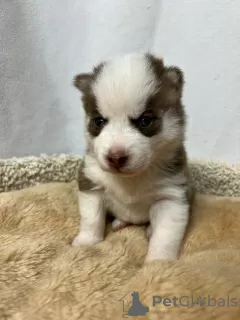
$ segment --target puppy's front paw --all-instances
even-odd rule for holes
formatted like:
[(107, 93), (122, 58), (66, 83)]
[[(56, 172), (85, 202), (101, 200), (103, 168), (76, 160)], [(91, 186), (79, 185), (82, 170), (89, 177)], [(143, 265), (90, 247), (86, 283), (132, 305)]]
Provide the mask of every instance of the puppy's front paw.
[(80, 234), (76, 237), (75, 238), (72, 243), (72, 246), (89, 246), (94, 245), (102, 241), (103, 241), (103, 239), (91, 234), (87, 233), (78, 233)]
[(178, 254), (176, 252), (170, 251), (164, 251), (166, 250), (159, 251), (155, 250), (157, 251), (148, 252), (148, 253), (145, 259), (145, 263), (147, 263), (158, 260), (164, 260), (173, 261), (178, 259)]

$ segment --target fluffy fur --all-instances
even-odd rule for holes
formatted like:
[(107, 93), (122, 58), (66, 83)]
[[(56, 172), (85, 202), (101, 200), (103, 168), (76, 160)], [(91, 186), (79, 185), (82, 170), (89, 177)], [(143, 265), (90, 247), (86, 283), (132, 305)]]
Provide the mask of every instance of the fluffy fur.
[(178, 254), (188, 221), (190, 194), (186, 155), (184, 147), (185, 119), (184, 109), (181, 102), (183, 83), (183, 74), (178, 67), (166, 67), (162, 60), (152, 55), (129, 54), (100, 64), (89, 74), (81, 74), (75, 77), (75, 85), (82, 93), (82, 99), (86, 117), (85, 122), (86, 151), (80, 172), (81, 180), (79, 184), (79, 203), (82, 220), (79, 235), (73, 240), (73, 245), (89, 245), (97, 243), (104, 239), (106, 212), (110, 211), (116, 219), (113, 223), (113, 228), (118, 229), (129, 224), (144, 224), (150, 221), (149, 238), (149, 248), (146, 261), (150, 261), (158, 259), (176, 259)]

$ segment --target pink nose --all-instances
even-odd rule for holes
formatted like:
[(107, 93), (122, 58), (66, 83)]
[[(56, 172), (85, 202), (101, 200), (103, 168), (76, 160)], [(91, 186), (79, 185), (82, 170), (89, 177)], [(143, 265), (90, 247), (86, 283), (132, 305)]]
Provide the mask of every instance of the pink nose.
[(115, 150), (110, 150), (107, 156), (107, 159), (108, 163), (112, 168), (119, 169), (125, 166), (129, 158), (129, 157), (126, 152), (122, 149), (119, 149)]

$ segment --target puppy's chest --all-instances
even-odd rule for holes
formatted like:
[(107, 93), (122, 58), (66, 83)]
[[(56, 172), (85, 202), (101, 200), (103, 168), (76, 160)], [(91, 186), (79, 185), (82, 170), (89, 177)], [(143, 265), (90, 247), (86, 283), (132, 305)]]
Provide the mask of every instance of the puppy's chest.
[(111, 212), (111, 214), (119, 219), (136, 224), (140, 224), (145, 223), (149, 221), (149, 214), (150, 208), (154, 201), (154, 194), (153, 190), (145, 190), (141, 188), (136, 185), (135, 188), (129, 187), (125, 187), (127, 188), (116, 186), (117, 187), (106, 188), (104, 194), (107, 209)]

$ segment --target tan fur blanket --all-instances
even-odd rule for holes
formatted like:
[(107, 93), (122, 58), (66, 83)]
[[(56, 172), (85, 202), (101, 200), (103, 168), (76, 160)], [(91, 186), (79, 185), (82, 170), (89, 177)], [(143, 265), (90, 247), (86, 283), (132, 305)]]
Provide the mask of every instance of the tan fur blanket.
[[(133, 319), (176, 319), (191, 320), (200, 319), (240, 319), (240, 198), (233, 198), (198, 195), (195, 200), (192, 217), (180, 260), (174, 262), (157, 261), (144, 266), (143, 262), (147, 249), (144, 227), (136, 227), (132, 226), (115, 233), (108, 228), (106, 240), (98, 245), (87, 248), (77, 248), (69, 245), (79, 229), (79, 218), (77, 210), (76, 182), (69, 183), (52, 183), (0, 194), (0, 319), (39, 320), (71, 320), (80, 319), (85, 320), (102, 319), (117, 320), (126, 318)], [(134, 312), (146, 312), (144, 316), (127, 316), (131, 306)]]

